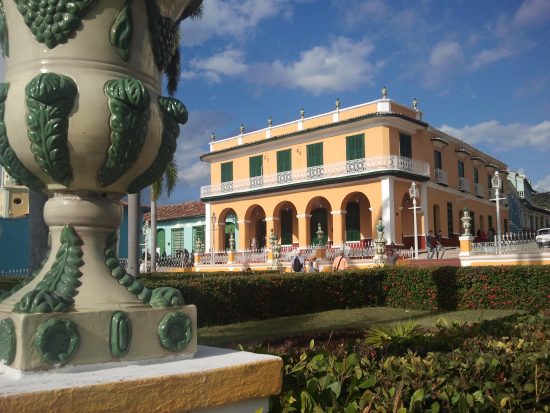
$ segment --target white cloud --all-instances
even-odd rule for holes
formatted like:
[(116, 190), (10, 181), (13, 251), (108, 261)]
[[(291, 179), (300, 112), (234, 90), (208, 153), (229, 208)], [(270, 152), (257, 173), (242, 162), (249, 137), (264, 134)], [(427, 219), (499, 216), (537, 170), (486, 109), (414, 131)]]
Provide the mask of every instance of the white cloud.
[[(178, 174), (180, 182), (184, 185), (190, 185), (195, 186), (208, 184), (210, 173), (209, 164), (199, 160), (200, 155), (208, 152), (210, 136), (215, 130), (222, 127), (227, 121), (227, 115), (219, 112), (191, 112), (189, 116), (189, 120), (187, 124), (181, 127), (180, 136), (177, 142), (178, 146), (175, 155), (175, 159), (178, 166)], [(198, 188), (195, 189), (198, 198)]]
[(431, 49), (427, 63), (423, 68), (423, 72), (424, 84), (429, 87), (435, 88), (446, 78), (463, 66), (464, 57), (462, 47), (457, 41), (446, 40), (438, 43)]
[[(219, 84), (222, 75), (227, 76), (235, 76), (241, 74), (249, 68), (245, 62), (244, 64), (244, 54), (242, 51), (234, 49), (228, 49), (218, 54), (202, 59), (194, 58), (190, 63), (191, 67), (196, 71), (198, 71), (201, 75), (214, 82)], [(191, 75), (196, 76), (196, 72), (186, 72), (182, 75), (189, 80)]]
[(550, 2), (547, 0), (525, 0), (513, 16), (501, 15), (495, 27), (494, 33), (498, 36), (512, 41), (515, 35), (519, 32), (535, 29), (550, 22)]
[(213, 37), (235, 38), (240, 40), (253, 35), (255, 27), (266, 19), (280, 15), (287, 16), (291, 15), (292, 11), (291, 2), (288, 0), (242, 0), (238, 1), (224, 0), (207, 0), (205, 4), (202, 18), (196, 21), (182, 22), (183, 40), (183, 44), (187, 46), (193, 46), (201, 43)]
[(550, 192), (550, 174), (549, 174), (537, 182), (533, 185), (534, 189), (540, 192)]
[(527, 146), (536, 147), (546, 150), (550, 149), (550, 121), (546, 121), (533, 125), (518, 123), (502, 124), (496, 120), (492, 120), (473, 125), (467, 125), (461, 128), (455, 128), (448, 125), (443, 125), (439, 129), (448, 134), (464, 140), (466, 142), (474, 145), (479, 144), (486, 144), (491, 145), (497, 148), (506, 149), (517, 148)]
[(279, 60), (269, 63), (261, 64), (251, 68), (249, 79), (261, 85), (280, 86), (306, 90), (315, 95), (328, 91), (352, 90), (365, 84), (372, 84), (373, 78), (383, 63), (371, 63), (367, 59), (374, 49), (373, 43), (366, 39), (356, 41), (343, 37), (339, 37), (331, 40), (329, 46), (316, 46), (300, 53), (299, 59), (287, 64)]
[(472, 62), (470, 66), (470, 70), (476, 70), (481, 67), (498, 61), (511, 56), (514, 54), (511, 50), (503, 47), (491, 49), (485, 49), (473, 56)]

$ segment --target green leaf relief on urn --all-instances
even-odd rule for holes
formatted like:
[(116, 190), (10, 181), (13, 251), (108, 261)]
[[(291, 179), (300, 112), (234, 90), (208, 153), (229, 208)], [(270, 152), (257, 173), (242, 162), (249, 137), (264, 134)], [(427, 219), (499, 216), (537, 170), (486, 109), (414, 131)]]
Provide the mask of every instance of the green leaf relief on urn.
[(102, 188), (113, 183), (132, 167), (138, 158), (145, 142), (150, 114), (150, 95), (142, 82), (136, 79), (126, 78), (118, 80), (110, 80), (105, 84), (104, 91), (108, 99), (108, 104), (111, 114), (109, 122), (111, 131), (110, 142), (105, 159), (98, 173), (98, 182)]
[(69, 115), (73, 109), (78, 92), (76, 84), (70, 77), (53, 73), (43, 73), (30, 80), (25, 89), (27, 113), (26, 120), (28, 137), (31, 143), (31, 150), (37, 163), (43, 171), (56, 181), (68, 187), (73, 178), (68, 141)]
[(150, 185), (162, 176), (168, 164), (172, 161), (176, 148), (176, 141), (179, 135), (180, 125), (186, 124), (188, 117), (188, 113), (184, 104), (175, 98), (159, 97), (158, 102), (162, 115), (163, 124), (162, 141), (155, 159), (150, 167), (141, 175), (131, 182), (128, 189), (128, 193), (134, 193)]
[(110, 41), (112, 45), (116, 50), (119, 55), (124, 61), (128, 61), (130, 57), (132, 35), (133, 33), (133, 23), (131, 7), (131, 0), (127, 0), (124, 6), (117, 16), (111, 28), (110, 35)]
[(33, 340), (33, 344), (43, 362), (51, 365), (56, 364), (65, 364), (73, 358), (77, 351), (80, 345), (80, 336), (77, 325), (71, 320), (53, 317), (41, 324), (37, 329)]
[(6, 101), (9, 89), (9, 83), (0, 83), (0, 162), (11, 177), (19, 183), (24, 185), (35, 191), (40, 191), (45, 187), (43, 183), (25, 167), (19, 159), (10, 145), (7, 134), (6, 126), (4, 118)]
[(44, 44), (51, 49), (60, 44), (66, 43), (81, 28), (83, 19), (88, 13), (98, 2), (98, 0), (14, 0), (21, 15), (37, 41)]
[(83, 243), (73, 227), (66, 224), (61, 233), (61, 244), (56, 254), (56, 258), (50, 269), (32, 291), (26, 293), (14, 307), (14, 312), (25, 313), (45, 313), (66, 311), (74, 302), (74, 298), (81, 284), (80, 278), (83, 273), (78, 269), (85, 263), (82, 259), (83, 254), (82, 247)]
[(9, 57), (9, 39), (7, 23), (6, 16), (5, 16), (3, 0), (0, 0), (0, 46), (2, 49), (2, 53), (4, 57)]

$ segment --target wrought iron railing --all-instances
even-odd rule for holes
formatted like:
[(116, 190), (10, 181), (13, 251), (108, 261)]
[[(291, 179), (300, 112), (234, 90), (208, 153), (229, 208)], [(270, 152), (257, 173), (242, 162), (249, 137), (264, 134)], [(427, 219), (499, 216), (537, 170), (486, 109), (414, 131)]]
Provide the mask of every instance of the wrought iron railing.
[(435, 168), (434, 178), (434, 182), (439, 184), (448, 185), (448, 176), (447, 172), (441, 169), (437, 168)]
[(331, 178), (350, 176), (361, 174), (384, 171), (398, 171), (426, 177), (430, 177), (430, 171), (429, 164), (426, 162), (396, 155), (381, 156), (357, 159), (344, 162), (282, 172), (275, 174), (262, 176), (210, 185), (201, 187), (201, 197), (225, 193), (238, 192), (242, 192), (264, 188), (269, 188), (296, 183), (316, 181)]
[(463, 177), (459, 177), (458, 180), (458, 188), (460, 191), (469, 192), (470, 192), (470, 183), (468, 179)]

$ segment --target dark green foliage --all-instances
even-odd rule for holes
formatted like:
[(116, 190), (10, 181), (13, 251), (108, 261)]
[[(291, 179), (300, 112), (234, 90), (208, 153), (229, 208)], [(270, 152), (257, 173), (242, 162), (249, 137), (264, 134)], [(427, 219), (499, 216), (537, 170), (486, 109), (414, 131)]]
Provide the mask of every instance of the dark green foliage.
[(0, 0), (0, 46), (2, 49), (2, 53), (3, 57), (9, 57), (9, 40), (7, 22), (4, 10), (3, 0)]
[(270, 413), (298, 411), (305, 412), (474, 412), (550, 411), (550, 320), (547, 313), (514, 316), (477, 325), (465, 325), (441, 328), (430, 336), (434, 341), (448, 344), (421, 357), (415, 351), (398, 349), (397, 353), (387, 350), (381, 352), (351, 344), (334, 352), (318, 351), (312, 345), (309, 352), (284, 355), (283, 387), (280, 394), (271, 398)]
[[(177, 276), (171, 275), (147, 277), (144, 281), (148, 287), (170, 286), (180, 290), (186, 302), (197, 305), (199, 325), (213, 325), (312, 313), (329, 310), (370, 306), (386, 306), (424, 310), (445, 310), (495, 308), (500, 309), (530, 309), (549, 306), (550, 300), (550, 266), (519, 266), (515, 267), (443, 267), (435, 268), (389, 267), (333, 273), (267, 274), (221, 273), (214, 274), (188, 273)], [(485, 285), (499, 287), (499, 296), (507, 298), (497, 302), (491, 298), (494, 294), (492, 287), (486, 290)]]

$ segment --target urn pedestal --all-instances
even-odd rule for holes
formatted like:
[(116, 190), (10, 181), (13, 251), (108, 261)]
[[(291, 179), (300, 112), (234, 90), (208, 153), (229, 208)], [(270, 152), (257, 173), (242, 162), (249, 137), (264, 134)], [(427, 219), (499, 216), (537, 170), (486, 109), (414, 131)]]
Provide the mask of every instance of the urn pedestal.
[(6, 57), (6, 80), (0, 87), (0, 162), (12, 177), (32, 190), (45, 192), (50, 197), (45, 206), (44, 217), (50, 231), (51, 251), (42, 268), (34, 277), (0, 298), (0, 358), (6, 365), (19, 370), (45, 369), (64, 364), (88, 364), (161, 358), (169, 355), (194, 354), (196, 350), (196, 308), (185, 304), (180, 292), (171, 288), (150, 289), (126, 272), (117, 259), (117, 232), (122, 216), (120, 200), (125, 194), (137, 192), (159, 179), (173, 158), (180, 125), (187, 121), (186, 107), (175, 98), (161, 96), (161, 74), (179, 57), (177, 35), (180, 18), (193, 0), (80, 0), (70, 1), (5, 0), (0, 8), (0, 42)]

